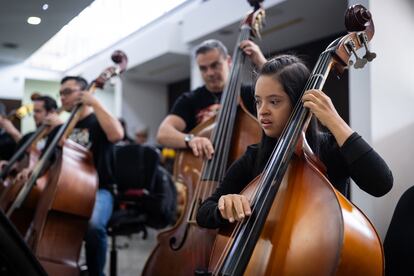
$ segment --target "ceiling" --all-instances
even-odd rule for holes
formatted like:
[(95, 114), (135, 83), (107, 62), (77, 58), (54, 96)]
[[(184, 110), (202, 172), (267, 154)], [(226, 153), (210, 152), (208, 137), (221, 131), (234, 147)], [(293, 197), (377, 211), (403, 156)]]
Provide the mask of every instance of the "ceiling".
[[(66, 24), (74, 17), (79, 14), (82, 10), (93, 2), (93, 0), (55, 0), (51, 1), (47, 0), (0, 0), (0, 67), (21, 62), (26, 59), (52, 37)], [(26, 21), (29, 16), (36, 16), (41, 18), (42, 22), (38, 25), (29, 25)], [(41, 10), (44, 4), (48, 4), (49, 8), (45, 11)]]
[[(257, 41), (265, 55), (272, 53), (279, 50), (286, 49), (320, 39), (345, 30), (344, 21), (344, 15), (346, 8), (346, 1), (318, 0), (307, 1), (305, 0), (288, 0), (265, 10), (266, 16), (265, 21), (265, 25), (261, 33), (262, 39)], [(196, 41), (197, 44), (205, 39), (214, 37), (224, 42), (232, 53), (234, 45), (240, 31), (238, 31), (240, 23), (237, 22), (227, 27), (213, 33)]]
[[(0, 67), (24, 61), (54, 35), (67, 23), (94, 0), (55, 0), (49, 3), (45, 0), (0, 0), (1, 7), (0, 12)], [(285, 49), (312, 41), (344, 31), (343, 17), (346, 7), (346, 1), (318, 0), (309, 1), (303, 0), (288, 0), (266, 10), (266, 24), (262, 32), (262, 39), (259, 43), (263, 52), (267, 55), (281, 49)], [(169, 83), (187, 78), (190, 74), (190, 60), (188, 56), (175, 53), (166, 53), (166, 54), (130, 69), (128, 75), (134, 79), (155, 82)], [(205, 39), (214, 38), (221, 40), (232, 52), (239, 33), (239, 21), (191, 42), (194, 46)], [(27, 24), (26, 21), (28, 16), (38, 16), (42, 18), (42, 22), (36, 26)], [(43, 11), (41, 6), (46, 3), (50, 6), (47, 11)]]

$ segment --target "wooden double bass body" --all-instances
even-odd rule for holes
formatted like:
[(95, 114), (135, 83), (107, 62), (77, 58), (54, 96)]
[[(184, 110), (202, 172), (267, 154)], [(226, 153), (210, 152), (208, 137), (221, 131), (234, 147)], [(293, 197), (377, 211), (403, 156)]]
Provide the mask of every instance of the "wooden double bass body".
[[(208, 187), (204, 197), (209, 196), (218, 184), (213, 181), (200, 181), (202, 166), (202, 160), (194, 156), (192, 152), (186, 150), (177, 153), (174, 169), (174, 174), (186, 185), (187, 191), (187, 202), (182, 215), (174, 226), (158, 235), (158, 243), (152, 252), (145, 266), (143, 275), (193, 275), (197, 271), (201, 272), (206, 269), (210, 258), (211, 249), (214, 242), (215, 236), (217, 231), (199, 227), (196, 222), (196, 212), (200, 202), (198, 192), (201, 188)], [(240, 107), (237, 113), (236, 125), (233, 133), (232, 146), (228, 163), (230, 164), (240, 157), (244, 153), (247, 146), (258, 142), (261, 130), (256, 119), (249, 113), (245, 109)], [(191, 132), (198, 136), (210, 137), (212, 130), (216, 127), (214, 117), (197, 127)]]
[(75, 275), (79, 274), (78, 262), (84, 234), (85, 234), (94, 204), (98, 181), (96, 172), (90, 151), (84, 147), (67, 138), (64, 143), (61, 153), (51, 169), (49, 173), (49, 181), (42, 194), (37, 205), (35, 216), (26, 237), (27, 242), (39, 261), (50, 275)]
[[(38, 203), (35, 216), (25, 238), (32, 250), (46, 270), (51, 275), (80, 275), (80, 270), (78, 264), (83, 239), (88, 226), (88, 222), (93, 210), (98, 183), (98, 176), (93, 162), (92, 153), (85, 147), (69, 139), (65, 139), (60, 153), (50, 170), (48, 183)], [(127, 56), (122, 51), (115, 51), (111, 58), (119, 66), (111, 66), (104, 70), (98, 78), (93, 81), (87, 93), (93, 93), (96, 88), (103, 88), (106, 81), (126, 70)], [(83, 109), (83, 105), (78, 103), (72, 112), (70, 118), (61, 128), (52, 141), (50, 147), (56, 146), (58, 142), (72, 131)], [(49, 154), (49, 147), (43, 155)]]
[(181, 151), (177, 154), (174, 166), (174, 176), (176, 180), (185, 184), (187, 197), (183, 213), (174, 226), (158, 235), (158, 243), (147, 261), (143, 271), (143, 275), (185, 275), (204, 274), (207, 270), (211, 251), (217, 231), (205, 229), (198, 226), (196, 222), (196, 216), (200, 203), (210, 196), (224, 176), (227, 167), (244, 153), (248, 145), (260, 142), (262, 130), (256, 118), (249, 113), (242, 103), (238, 104), (240, 87), (239, 80), (242, 66), (245, 58), (239, 47), (239, 43), (245, 39), (249, 39), (252, 34), (253, 25), (262, 26), (256, 20), (263, 20), (264, 13), (257, 2), (254, 11), (242, 25), (241, 34), (235, 48), (232, 67), (228, 83), (223, 92), (222, 103), (219, 114), (199, 125), (191, 132), (195, 135), (210, 138), (215, 149), (215, 153), (212, 160), (204, 161), (194, 156), (192, 152), (187, 150)]
[[(63, 128), (58, 132), (42, 157), (39, 162), (40, 152), (31, 146), (29, 168), (33, 170), (35, 175), (27, 179), (18, 179), (12, 184), (6, 188), (1, 198), (1, 207), (8, 215), (10, 219), (25, 239), (27, 244), (49, 275), (76, 275), (80, 273), (78, 262), (82, 243), (94, 205), (97, 186), (97, 176), (91, 154), (88, 149), (70, 140), (66, 140), (60, 152), (56, 146), (64, 132), (64, 126), (58, 126)], [(44, 165), (50, 157), (48, 152), (56, 152), (56, 159), (44, 175), (38, 178), (38, 173), (44, 170)], [(29, 183), (35, 183), (19, 206), (15, 205), (16, 200), (20, 201), (19, 196)]]
[[(10, 219), (15, 227), (16, 227), (22, 236), (24, 237), (33, 219), (38, 201), (45, 187), (48, 180), (48, 171), (44, 175), (37, 179), (36, 184), (33, 188), (22, 206), (14, 211), (11, 216)], [(8, 177), (6, 180), (8, 184), (1, 193), (0, 200), (0, 207), (3, 211), (7, 213), (11, 205), (20, 191), (27, 179), (23, 178), (21, 179), (17, 179), (14, 177)], [(33, 168), (38, 161), (41, 153), (35, 148), (31, 147), (29, 155), (29, 161), (28, 168)]]
[[(243, 221), (220, 231), (215, 242), (209, 267), (210, 275), (365, 275), (384, 275), (384, 261), (381, 241), (374, 227), (365, 215), (334, 188), (325, 176), (324, 167), (313, 153), (306, 141), (305, 133), (311, 115), (299, 100), (262, 174), (250, 183), (242, 192), (252, 203), (252, 214)], [(303, 91), (313, 89), (321, 89), (330, 70), (335, 67), (341, 71), (348, 65), (349, 58), (354, 51), (365, 46), (373, 36), (374, 28), (370, 13), (362, 5), (355, 5), (347, 10), (347, 22), (355, 17), (356, 24), (346, 24), (353, 27), (348, 35), (334, 41), (320, 57)], [(357, 60), (356, 64), (363, 65), (375, 55), (367, 50), (364, 60)]]
[[(382, 275), (384, 267), (383, 251), (380, 239), (374, 227), (365, 215), (332, 186), (325, 176), (323, 167), (310, 152), (304, 152), (300, 155), (295, 155), (291, 162), (272, 205), (265, 224), (243, 275), (362, 275)], [(235, 239), (232, 235), (233, 227), (219, 232), (215, 244), (210, 265), (210, 271), (215, 271), (218, 263), (230, 240)], [(242, 193), (251, 201), (259, 184), (260, 175), (244, 189)]]
[[(47, 183), (37, 198), (35, 215), (25, 236), (25, 240), (49, 275), (80, 275), (80, 270), (78, 264), (81, 246), (95, 202), (95, 197), (98, 184), (98, 179), (91, 152), (86, 148), (66, 138), (72, 130), (80, 116), (83, 109), (83, 104), (77, 104), (72, 111), (69, 118), (60, 128), (48, 146), (39, 162), (35, 165), (29, 178), (19, 189), (14, 201), (8, 206), (7, 216), (10, 217), (30, 199), (36, 191), (33, 187), (52, 156), (55, 155), (55, 159), (48, 171)], [(96, 88), (101, 88), (108, 79), (124, 71), (127, 63), (127, 56), (122, 51), (115, 51), (112, 56), (112, 60), (119, 65), (107, 68), (91, 85), (88, 93), (93, 93)], [(63, 141), (63, 145), (59, 149), (59, 143)]]

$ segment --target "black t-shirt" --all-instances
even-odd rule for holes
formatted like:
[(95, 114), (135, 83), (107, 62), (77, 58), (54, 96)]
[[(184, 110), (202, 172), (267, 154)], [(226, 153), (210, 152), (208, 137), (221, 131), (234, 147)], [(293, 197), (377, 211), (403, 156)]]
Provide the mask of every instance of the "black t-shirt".
[(22, 137), (17, 144), (15, 152), (16, 151), (18, 151), (23, 144), (25, 144), (28, 139), (30, 139), (30, 137), (36, 132), (31, 131), (33, 132), (29, 132), (22, 136)]
[(100, 125), (95, 114), (93, 113), (78, 122), (69, 137), (72, 140), (91, 150), (93, 156), (94, 164), (96, 168), (98, 174), (99, 180), (99, 188), (110, 188), (110, 185), (114, 183), (112, 173), (112, 168), (110, 164), (111, 157), (113, 145), (108, 139), (104, 131)]
[[(391, 172), (384, 160), (356, 133), (353, 133), (340, 148), (332, 135), (328, 136), (321, 148), (320, 154), (320, 158), (327, 168), (327, 177), (334, 187), (343, 194), (347, 193), (350, 176), (360, 188), (371, 195), (377, 196), (381, 196), (388, 192), (392, 187), (393, 183), (393, 177)], [(243, 156), (232, 164), (221, 184), (207, 200), (203, 202), (197, 214), (197, 221), (200, 226), (210, 228), (217, 228), (227, 223), (221, 216), (217, 207), (217, 202), (222, 195), (229, 194), (239, 194), (247, 184), (249, 184), (257, 175), (252, 170), (255, 166), (259, 147), (256, 145), (251, 145), (247, 150)]]
[[(36, 147), (43, 154), (47, 147), (51, 142), (57, 133), (60, 128), (60, 126), (55, 126), (49, 133), (49, 134), (38, 141)], [(17, 144), (15, 151), (15, 154), (32, 136), (36, 133), (34, 132), (29, 132), (22, 137)]]
[[(209, 91), (204, 85), (192, 91), (182, 94), (175, 102), (170, 113), (181, 117), (186, 123), (186, 128), (183, 132), (188, 132), (201, 123), (216, 115), (220, 107), (220, 101), (222, 96), (222, 92), (218, 92), (214, 93)], [(254, 115), (256, 113), (254, 105), (254, 92), (252, 86), (242, 86), (240, 95), (248, 111)]]
[(11, 135), (4, 131), (4, 129), (0, 129), (0, 160), (9, 160), (12, 156), (14, 152), (16, 147), (16, 143), (12, 137)]

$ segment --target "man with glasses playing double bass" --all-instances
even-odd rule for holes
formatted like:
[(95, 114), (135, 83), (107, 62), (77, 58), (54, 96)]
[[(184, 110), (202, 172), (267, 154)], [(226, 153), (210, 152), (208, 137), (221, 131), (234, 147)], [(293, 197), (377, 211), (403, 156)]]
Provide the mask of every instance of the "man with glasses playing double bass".
[(76, 125), (68, 138), (90, 149), (93, 155), (94, 164), (98, 173), (99, 183), (99, 188), (97, 192), (93, 211), (85, 238), (86, 257), (88, 269), (88, 275), (104, 275), (103, 271), (105, 266), (107, 243), (107, 238), (106, 227), (113, 210), (113, 196), (110, 191), (114, 182), (110, 167), (110, 157), (113, 145), (124, 137), (124, 132), (119, 120), (107, 111), (97, 98), (90, 93), (87, 93), (87, 81), (81, 77), (73, 76), (67, 76), (61, 80), (60, 94), (63, 108), (69, 112), (79, 103), (84, 103), (84, 108)]

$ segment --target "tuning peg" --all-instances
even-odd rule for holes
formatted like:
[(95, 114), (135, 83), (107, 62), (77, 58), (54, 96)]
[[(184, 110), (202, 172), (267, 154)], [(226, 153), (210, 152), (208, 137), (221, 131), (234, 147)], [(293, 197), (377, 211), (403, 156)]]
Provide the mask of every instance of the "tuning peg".
[(349, 51), (353, 53), (355, 57), (355, 63), (351, 61), (350, 60), (349, 64), (351, 67), (353, 64), (356, 69), (363, 68), (366, 64), (368, 62), (367, 59), (363, 58), (360, 58), (356, 52), (355, 49), (356, 48), (354, 42), (351, 40), (350, 40), (346, 42), (346, 45)]
[(366, 65), (368, 61), (364, 58), (360, 58), (357, 56), (356, 55), (356, 60), (354, 66), (354, 68), (358, 69), (362, 68)]
[(254, 21), (254, 23), (252, 27), (254, 31), (254, 32), (258, 39), (261, 39), (261, 32), (265, 23), (265, 16), (264, 12), (258, 12)]
[(368, 39), (365, 33), (363, 32), (358, 35), (358, 36), (361, 42), (364, 46), (366, 51), (366, 54), (362, 57), (364, 58), (369, 62), (376, 58), (376, 53), (370, 51), (368, 45)]
[(367, 48), (366, 54), (362, 57), (369, 61), (370, 62), (374, 59), (376, 58), (376, 53), (372, 52), (370, 52)]

